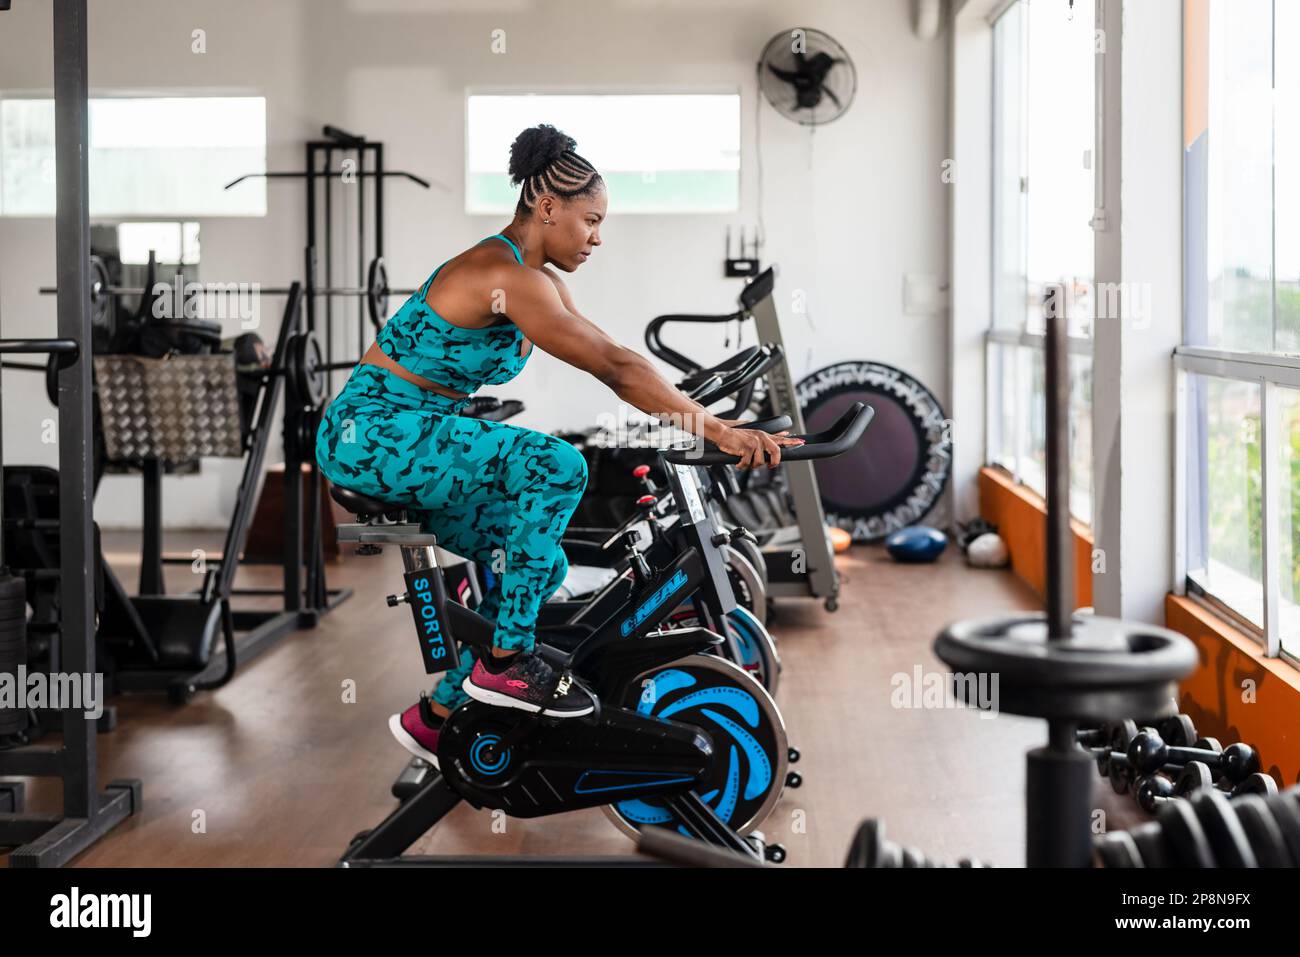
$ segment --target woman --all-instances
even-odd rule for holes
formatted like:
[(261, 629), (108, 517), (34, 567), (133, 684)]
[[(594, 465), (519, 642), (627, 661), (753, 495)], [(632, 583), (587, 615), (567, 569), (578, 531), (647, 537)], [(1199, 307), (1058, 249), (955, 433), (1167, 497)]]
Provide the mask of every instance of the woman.
[(491, 655), (462, 654), (460, 666), (446, 673), (436, 692), (389, 720), (394, 735), (411, 752), (435, 764), (439, 729), (452, 708), (469, 696), (489, 704), (570, 718), (592, 712), (590, 695), (532, 651), (538, 607), (563, 583), (568, 565), (559, 543), (587, 483), (585, 459), (570, 443), (532, 430), (459, 416), (472, 393), (482, 385), (505, 383), (519, 374), (535, 346), (602, 381), (624, 402), (700, 435), (742, 460), (742, 467), (779, 464), (781, 447), (801, 440), (732, 428), (672, 387), (645, 358), (619, 345), (578, 311), (557, 271), (574, 272), (601, 245), (600, 229), (608, 208), (605, 184), (593, 166), (575, 152), (576, 141), (547, 124), (521, 132), (510, 149), (511, 182), (523, 187), (513, 220), (505, 229), (441, 265), (386, 324), (322, 419), (317, 446), (321, 471), (337, 484), (402, 506), (450, 552), (500, 570), (478, 611), (496, 624)]

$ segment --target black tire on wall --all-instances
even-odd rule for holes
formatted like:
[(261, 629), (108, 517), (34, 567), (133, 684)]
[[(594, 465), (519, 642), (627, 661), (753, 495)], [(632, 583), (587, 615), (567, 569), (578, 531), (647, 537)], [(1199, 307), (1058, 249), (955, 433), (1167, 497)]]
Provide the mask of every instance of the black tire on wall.
[(839, 457), (814, 463), (822, 501), (829, 523), (849, 531), (855, 543), (878, 542), (895, 530), (920, 522), (939, 501), (950, 476), (952, 457), (951, 423), (935, 396), (911, 375), (887, 364), (864, 360), (843, 362), (815, 371), (799, 382), (795, 390), (809, 434), (828, 428), (855, 401), (863, 401), (876, 411), (860, 445)]

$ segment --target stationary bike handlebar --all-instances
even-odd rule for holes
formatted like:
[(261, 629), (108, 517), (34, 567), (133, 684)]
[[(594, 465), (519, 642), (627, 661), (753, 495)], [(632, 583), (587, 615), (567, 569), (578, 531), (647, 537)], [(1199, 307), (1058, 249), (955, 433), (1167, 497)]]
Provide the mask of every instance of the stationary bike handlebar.
[(722, 323), (741, 320), (747, 315), (743, 309), (732, 313), (716, 315), (674, 314), (658, 316), (649, 323), (646, 329), (645, 338), (647, 346), (654, 355), (676, 368), (689, 374), (698, 372), (702, 366), (663, 343), (661, 332), (663, 326), (671, 322), (700, 323)]
[(689, 396), (701, 405), (707, 406), (727, 396), (740, 392), (766, 372), (783, 357), (783, 348), (776, 344), (769, 344), (753, 348), (752, 355), (736, 368), (724, 372), (720, 381), (710, 387), (701, 387)]
[[(861, 402), (856, 402), (828, 429), (819, 433), (803, 436), (806, 444), (796, 447), (782, 448), (782, 462), (826, 459), (845, 453), (859, 441), (874, 416), (874, 410)], [(662, 454), (665, 461), (673, 464), (703, 466), (722, 464), (734, 465), (739, 463), (739, 457), (723, 452), (711, 443), (705, 442), (703, 451), (695, 446), (665, 450)]]

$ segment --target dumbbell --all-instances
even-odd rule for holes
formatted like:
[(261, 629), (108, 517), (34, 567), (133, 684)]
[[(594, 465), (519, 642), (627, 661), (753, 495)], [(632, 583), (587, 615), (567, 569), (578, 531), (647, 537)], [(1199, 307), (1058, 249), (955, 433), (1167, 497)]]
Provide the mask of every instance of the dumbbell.
[[(1217, 752), (1212, 747), (1198, 748), (1173, 747), (1166, 744), (1155, 729), (1143, 728), (1130, 743), (1126, 756), (1128, 767), (1140, 774), (1149, 774), (1165, 767), (1181, 767), (1192, 762), (1203, 762), (1212, 772), (1216, 771), (1235, 784), (1260, 771), (1259, 756), (1253, 747), (1237, 742)], [(1112, 755), (1111, 766), (1124, 765)], [(1201, 743), (1218, 745), (1213, 739), (1201, 739)]]
[[(1185, 798), (1198, 791), (1214, 786), (1211, 770), (1201, 761), (1193, 761), (1184, 766), (1176, 781), (1171, 782), (1166, 775), (1158, 773), (1141, 777), (1136, 782), (1135, 795), (1138, 805), (1151, 814), (1169, 800)], [(1256, 772), (1237, 783), (1231, 789), (1219, 787), (1218, 790), (1235, 797), (1250, 794), (1265, 796), (1277, 793), (1277, 784), (1270, 775)]]

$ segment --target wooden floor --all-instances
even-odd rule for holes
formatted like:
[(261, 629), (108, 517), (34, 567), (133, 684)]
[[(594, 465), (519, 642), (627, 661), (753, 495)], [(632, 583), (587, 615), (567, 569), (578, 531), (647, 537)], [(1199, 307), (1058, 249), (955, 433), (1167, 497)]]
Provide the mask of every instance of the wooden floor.
[[(143, 779), (144, 809), (77, 860), (86, 866), (327, 866), (333, 863), (356, 831), (374, 825), (391, 809), (390, 784), (407, 759), (386, 728), (388, 715), (412, 703), (425, 683), (407, 611), (387, 608), (383, 596), (401, 588), (400, 558), (392, 549), (378, 558), (351, 557), (329, 568), (330, 585), (357, 591), (315, 630), (294, 633), (248, 666), (230, 686), (178, 708), (150, 695), (118, 699), (118, 730), (99, 737), (101, 782), (125, 776)], [(867, 816), (883, 817), (890, 837), (944, 859), (972, 854), (1002, 867), (1022, 864), (1024, 752), (1045, 738), (1042, 722), (1005, 716), (992, 719), (961, 709), (894, 707), (895, 676), (945, 671), (930, 649), (935, 632), (951, 620), (1035, 607), (1034, 595), (1007, 572), (969, 570), (951, 550), (936, 566), (896, 566), (877, 548), (858, 547), (838, 559), (844, 583), (840, 611), (830, 615), (815, 601), (784, 601), (771, 625), (785, 665), (778, 700), (802, 760), (803, 788), (787, 790), (762, 830), (788, 848), (790, 866), (839, 866), (856, 824)], [(627, 854), (632, 846), (596, 809), (525, 822), (460, 807), (419, 845), (423, 852), (501, 854)], [(106, 535), (109, 559), (131, 590), (136, 579), (134, 535)], [(1132, 817), (1131, 804), (1098, 787), (1096, 797), (1116, 827)], [(29, 805), (55, 810), (58, 793), (29, 783)], [(176, 593), (194, 586), (187, 566), (170, 566), (168, 587)], [(241, 570), (240, 584), (275, 584), (275, 568)], [(190, 551), (212, 537), (169, 534), (167, 549)], [(355, 681), (356, 703), (344, 703), (343, 686)]]

